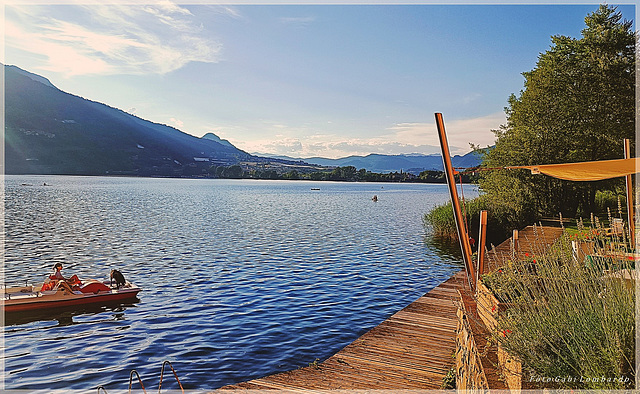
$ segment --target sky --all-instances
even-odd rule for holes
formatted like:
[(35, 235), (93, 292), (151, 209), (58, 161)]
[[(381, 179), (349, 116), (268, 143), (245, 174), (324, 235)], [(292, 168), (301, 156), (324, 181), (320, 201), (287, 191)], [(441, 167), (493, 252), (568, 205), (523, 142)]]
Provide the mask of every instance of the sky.
[[(57, 4), (18, 0), (4, 8), (4, 62), (46, 77), (61, 90), (115, 107), (156, 123), (167, 124), (198, 137), (211, 132), (250, 153), (281, 155), (299, 158), (320, 157), (334, 158), (375, 153), (387, 154), (440, 153), (434, 113), (442, 112), (452, 154), (463, 154), (471, 150), (470, 144), (489, 146), (495, 141), (492, 131), (506, 122), (504, 111), (510, 94), (518, 94), (525, 87), (522, 73), (535, 68), (539, 54), (549, 50), (553, 34), (580, 38), (585, 16), (598, 9), (598, 3), (557, 5), (548, 3), (508, 4), (324, 4), (308, 5), (241, 3), (210, 4), (197, 0), (187, 3), (165, 1), (141, 3), (96, 2)], [(617, 5), (626, 20), (635, 20), (636, 8), (631, 1)]]

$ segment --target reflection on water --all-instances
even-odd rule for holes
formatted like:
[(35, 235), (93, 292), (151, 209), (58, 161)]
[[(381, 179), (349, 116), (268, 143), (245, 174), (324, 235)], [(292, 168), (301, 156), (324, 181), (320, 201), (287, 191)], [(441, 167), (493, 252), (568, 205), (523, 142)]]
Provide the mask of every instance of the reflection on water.
[(424, 242), (426, 246), (430, 249), (434, 250), (441, 258), (448, 259), (453, 259), (462, 260), (462, 255), (460, 247), (458, 240), (444, 237), (437, 237), (428, 233), (424, 238)]
[[(109, 319), (118, 320), (124, 319), (124, 312), (129, 308), (135, 307), (135, 304), (141, 300), (137, 298), (126, 303), (112, 303), (104, 305), (80, 306), (59, 308), (59, 307), (44, 310), (6, 313), (4, 317), (4, 322), (5, 326), (16, 326), (39, 321), (57, 321), (59, 326), (63, 326), (75, 324), (82, 324), (82, 321), (76, 322), (73, 320), (74, 316), (99, 314), (104, 313), (112, 313)], [(10, 329), (6, 329), (5, 332)]]
[(93, 390), (102, 384), (107, 390), (125, 390), (131, 368), (138, 370), (143, 377), (154, 376), (165, 358), (173, 363), (186, 389), (213, 389), (220, 386), (304, 366), (317, 359), (324, 360), (374, 326), (443, 281), (460, 268), (459, 255), (425, 241), (422, 215), (431, 207), (448, 199), (446, 185), (223, 180), (158, 179), (80, 177), (6, 176), (5, 224), (6, 228), (5, 275), (8, 283), (27, 280), (38, 285), (56, 262), (63, 262), (66, 275), (106, 280), (113, 267), (144, 290), (135, 304), (78, 313), (56, 311), (43, 318), (9, 322), (5, 327), (5, 385), (7, 389), (58, 389)]

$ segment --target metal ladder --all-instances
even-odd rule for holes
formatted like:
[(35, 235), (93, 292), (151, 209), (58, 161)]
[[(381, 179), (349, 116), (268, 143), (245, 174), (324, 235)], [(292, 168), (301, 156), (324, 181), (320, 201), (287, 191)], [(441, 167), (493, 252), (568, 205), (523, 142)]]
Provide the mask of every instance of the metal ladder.
[[(165, 367), (168, 364), (170, 367), (179, 386), (182, 393), (184, 393), (184, 390), (175, 370), (170, 361), (165, 360), (162, 365), (159, 384), (158, 389), (158, 394), (162, 393), (161, 392)], [(147, 393), (139, 373), (134, 369), (130, 371), (129, 386), (128, 393), (131, 394), (132, 387), (133, 383), (133, 378), (135, 374), (141, 387), (144, 393), (147, 394)], [(97, 389), (98, 394), (102, 391), (106, 394), (108, 394), (105, 388), (101, 384)]]

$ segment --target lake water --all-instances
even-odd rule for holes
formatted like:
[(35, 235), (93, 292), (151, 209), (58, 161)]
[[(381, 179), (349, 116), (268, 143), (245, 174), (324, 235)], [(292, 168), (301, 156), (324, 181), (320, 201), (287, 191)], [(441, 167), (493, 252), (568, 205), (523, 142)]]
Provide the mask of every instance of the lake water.
[[(65, 276), (106, 279), (112, 267), (120, 269), (128, 280), (143, 288), (138, 302), (76, 314), (52, 312), (44, 318), (5, 323), (4, 332), (4, 373), (6, 389), (59, 389), (94, 390), (101, 385), (111, 392), (127, 390), (130, 370), (137, 369), (147, 389), (157, 386), (163, 360), (171, 360), (185, 389), (210, 389), (308, 365), (318, 358), (321, 362), (461, 269), (460, 256), (434, 244), (425, 233), (421, 218), (430, 207), (448, 200), (447, 185), (282, 181), (162, 179), (47, 176), (5, 176), (5, 281), (40, 284), (56, 262), (63, 262)], [(163, 389), (178, 388), (171, 373), (167, 369)], [(477, 194), (476, 188), (464, 186), (466, 197)]]

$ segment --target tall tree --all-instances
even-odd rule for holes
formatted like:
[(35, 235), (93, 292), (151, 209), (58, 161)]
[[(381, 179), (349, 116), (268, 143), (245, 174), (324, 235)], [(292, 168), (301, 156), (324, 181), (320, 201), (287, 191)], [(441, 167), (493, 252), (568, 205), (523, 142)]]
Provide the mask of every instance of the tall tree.
[[(539, 56), (536, 66), (532, 71), (523, 73), (525, 80), (524, 88), (518, 96), (512, 94), (506, 107), (507, 123), (495, 132), (497, 145), (485, 157), (483, 165), (490, 167), (560, 163), (622, 158), (623, 152), (622, 138), (634, 139), (635, 119), (635, 53), (636, 35), (632, 30), (632, 22), (624, 20), (615, 7), (601, 5), (598, 10), (586, 16), (581, 39), (553, 35), (551, 48)], [(541, 215), (561, 212), (565, 215), (588, 214), (593, 211), (596, 190), (615, 187), (617, 181), (587, 182), (572, 182), (559, 180), (540, 175), (530, 175), (526, 170), (501, 170), (486, 173), (480, 184), (496, 210), (507, 210), (514, 215), (514, 225)]]

